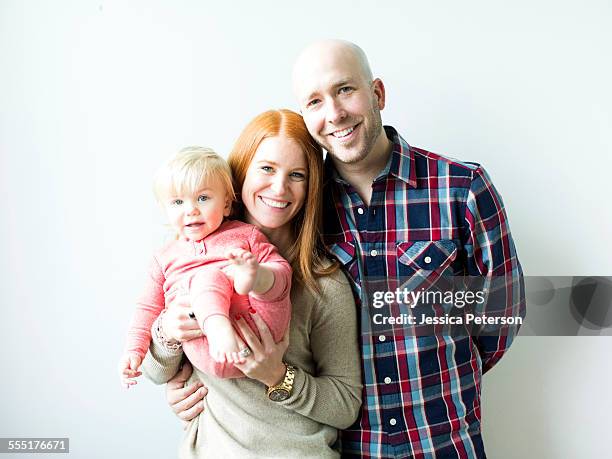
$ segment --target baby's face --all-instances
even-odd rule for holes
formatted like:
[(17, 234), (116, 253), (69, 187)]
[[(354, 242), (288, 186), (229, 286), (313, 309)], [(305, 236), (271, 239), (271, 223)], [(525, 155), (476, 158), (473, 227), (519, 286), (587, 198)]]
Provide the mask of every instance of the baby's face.
[(219, 228), (225, 217), (230, 216), (231, 202), (225, 188), (219, 180), (204, 181), (196, 192), (185, 192), (169, 195), (163, 202), (169, 222), (175, 229), (180, 237), (192, 241), (200, 241)]

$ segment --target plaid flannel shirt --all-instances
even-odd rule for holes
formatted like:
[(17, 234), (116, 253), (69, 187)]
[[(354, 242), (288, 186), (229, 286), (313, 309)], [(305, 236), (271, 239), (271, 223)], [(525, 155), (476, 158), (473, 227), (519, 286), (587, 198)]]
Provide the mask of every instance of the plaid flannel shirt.
[[(366, 279), (377, 278), (402, 282), (414, 275), (437, 276), (442, 272), (455, 275), (496, 276), (505, 280), (502, 297), (507, 315), (525, 316), (524, 282), (501, 198), (484, 169), (476, 164), (458, 162), (408, 145), (392, 127), (385, 126), (386, 135), (393, 143), (392, 153), (386, 167), (373, 182), (370, 206), (366, 206), (353, 187), (340, 177), (328, 156), (325, 167), (324, 238), (329, 251), (342, 263), (354, 286), (360, 316), (364, 390), (361, 413), (355, 424), (341, 434), (342, 457), (380, 458), (485, 458), (480, 425), (480, 413), (481, 375), (494, 366), (508, 349), (518, 328), (497, 336), (414, 336), (397, 327), (380, 334), (375, 330), (367, 306)], [(424, 258), (430, 265), (424, 270)]]

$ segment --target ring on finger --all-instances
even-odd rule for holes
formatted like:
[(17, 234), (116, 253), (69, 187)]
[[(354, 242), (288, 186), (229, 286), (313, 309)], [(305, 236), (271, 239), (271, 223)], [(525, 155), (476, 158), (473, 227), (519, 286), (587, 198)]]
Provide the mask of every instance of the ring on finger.
[(239, 356), (245, 358), (249, 356), (252, 352), (250, 348), (246, 347), (242, 349), (238, 352), (238, 354)]
[(188, 317), (191, 319), (195, 320), (196, 318), (196, 317), (193, 311), (191, 311), (188, 313)]

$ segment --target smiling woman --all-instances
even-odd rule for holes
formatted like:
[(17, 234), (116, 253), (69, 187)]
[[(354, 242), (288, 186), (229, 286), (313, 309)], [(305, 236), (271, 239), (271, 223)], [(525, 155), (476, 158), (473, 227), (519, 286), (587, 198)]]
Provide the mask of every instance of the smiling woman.
[[(240, 135), (228, 159), (234, 178), (234, 185), (238, 199), (232, 215), (257, 226), (292, 265), (291, 320), (288, 334), (279, 342), (260, 318), (259, 306), (235, 319), (235, 325), (251, 352), (244, 362), (235, 365), (248, 377), (229, 381), (211, 376), (185, 363), (181, 372), (182, 351), (166, 348), (155, 336), (144, 364), (144, 372), (157, 383), (168, 382), (168, 401), (181, 418), (189, 422), (179, 457), (202, 458), (222, 456), (248, 458), (300, 458), (304, 457), (337, 458), (338, 429), (346, 428), (354, 421), (361, 403), (361, 383), (355, 307), (350, 285), (338, 266), (326, 258), (321, 238), (323, 160), (321, 150), (309, 134), (301, 115), (287, 110), (273, 110), (261, 114), (251, 121)], [(169, 338), (183, 342), (183, 346), (189, 346), (191, 334), (198, 331), (198, 324), (189, 318), (192, 300), (178, 298), (158, 321)], [(203, 403), (202, 382), (209, 388)], [(255, 333), (246, 323), (257, 325)]]
[(283, 224), (288, 226), (303, 204), (307, 189), (306, 174), (307, 164), (301, 149), (297, 142), (289, 138), (281, 137), (270, 137), (263, 140), (257, 149), (249, 167), (242, 189), (241, 196), (243, 203), (248, 200), (252, 204), (246, 222), (253, 224), (261, 223), (261, 219), (267, 222), (266, 226), (281, 228)]
[[(244, 128), (228, 158), (234, 181), (234, 188), (239, 201), (232, 214), (264, 229), (265, 234), (282, 252), (286, 246), (286, 257), (292, 264), (295, 280), (302, 282), (311, 290), (318, 291), (318, 285), (314, 277), (332, 273), (337, 267), (324, 268), (321, 261), (324, 257), (321, 239), (322, 213), (323, 153), (321, 148), (309, 134), (302, 116), (289, 110), (269, 110), (257, 116)], [(273, 206), (288, 203), (285, 212), (273, 212)]]

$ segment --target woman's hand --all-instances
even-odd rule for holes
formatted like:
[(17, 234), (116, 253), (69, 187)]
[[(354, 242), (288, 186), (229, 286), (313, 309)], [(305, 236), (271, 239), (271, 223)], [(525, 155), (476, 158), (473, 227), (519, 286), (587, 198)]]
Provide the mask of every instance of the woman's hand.
[(182, 342), (203, 336), (203, 333), (193, 315), (191, 308), (190, 300), (188, 296), (184, 295), (175, 298), (160, 318), (162, 328), (166, 338), (177, 341)]
[(182, 420), (184, 424), (183, 428), (186, 429), (187, 423), (199, 415), (204, 409), (204, 404), (203, 399), (207, 394), (208, 390), (200, 381), (185, 388), (185, 384), (191, 375), (193, 370), (190, 362), (184, 362), (182, 369), (166, 384), (166, 396), (168, 403), (177, 416)]
[(236, 322), (236, 324), (243, 336), (247, 346), (251, 349), (251, 353), (248, 357), (244, 358), (244, 363), (234, 363), (234, 366), (240, 370), (249, 378), (258, 380), (268, 386), (272, 386), (277, 384), (283, 380), (286, 371), (286, 367), (283, 361), (283, 356), (289, 345), (289, 325), (282, 340), (278, 343), (275, 343), (270, 331), (266, 324), (257, 313), (253, 313), (251, 316), (260, 334), (261, 340), (258, 339), (247, 323), (244, 318), (240, 317)]

